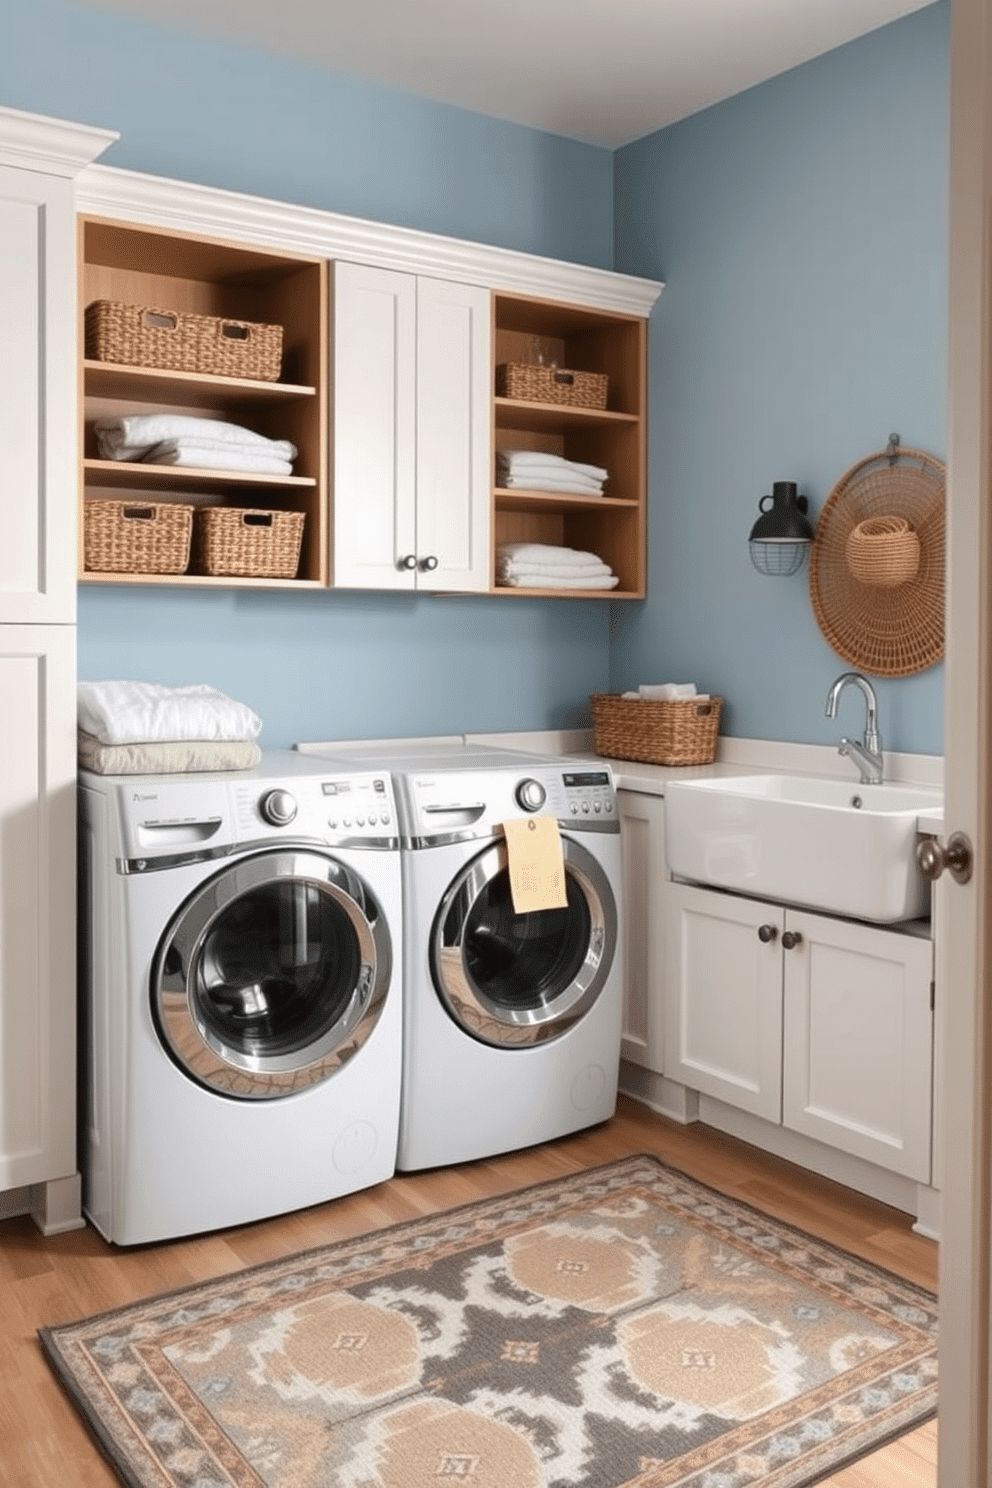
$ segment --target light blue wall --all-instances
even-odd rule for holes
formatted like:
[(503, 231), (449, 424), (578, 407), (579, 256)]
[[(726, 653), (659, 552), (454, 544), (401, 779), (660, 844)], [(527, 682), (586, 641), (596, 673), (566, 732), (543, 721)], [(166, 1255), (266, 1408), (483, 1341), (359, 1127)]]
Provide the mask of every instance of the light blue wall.
[[(121, 131), (122, 140), (102, 157), (103, 162), (599, 266), (612, 265), (612, 152), (254, 54), (246, 49), (200, 42), (61, 0), (0, 0), (0, 103)], [(277, 747), (303, 738), (565, 727), (586, 721), (588, 693), (607, 686), (609, 661), (608, 605), (595, 603), (314, 593), (278, 593), (82, 587), (79, 608), (79, 671), (84, 678), (135, 677), (172, 684), (204, 680), (253, 705), (265, 721), (262, 743)]]
[[(945, 457), (947, 147), (949, 6), (943, 1), (616, 153), (616, 268), (666, 280), (651, 326), (649, 599), (639, 608), (615, 606), (612, 684), (620, 688), (648, 680), (688, 679), (727, 698), (724, 733), (822, 743), (863, 727), (859, 699), (845, 697), (836, 724), (823, 718), (826, 689), (846, 665), (823, 641), (809, 604), (807, 573), (776, 581), (760, 576), (750, 564), (746, 540), (761, 497), (775, 480), (796, 480), (817, 514), (842, 473), (899, 431), (903, 443)], [(886, 747), (929, 754), (942, 751), (943, 665), (916, 677), (877, 683)]]

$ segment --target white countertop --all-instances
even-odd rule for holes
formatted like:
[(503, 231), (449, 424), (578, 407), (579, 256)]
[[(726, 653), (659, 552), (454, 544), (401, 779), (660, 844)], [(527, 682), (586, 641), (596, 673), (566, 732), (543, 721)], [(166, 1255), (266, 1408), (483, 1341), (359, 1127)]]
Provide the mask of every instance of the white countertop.
[[(662, 766), (609, 758), (616, 788), (663, 796), (668, 781), (767, 772), (802, 774), (857, 780), (856, 772), (847, 760), (839, 755), (835, 746), (798, 744), (720, 736), (716, 760), (712, 764), (683, 767)], [(557, 753), (578, 758), (596, 758), (592, 730), (577, 730), (465, 735), (465, 741), (540, 753)], [(885, 752), (885, 778), (887, 782), (920, 785), (943, 790), (943, 758), (939, 756), (915, 755)], [(943, 829), (943, 811), (931, 810), (918, 816), (919, 832), (938, 835)]]

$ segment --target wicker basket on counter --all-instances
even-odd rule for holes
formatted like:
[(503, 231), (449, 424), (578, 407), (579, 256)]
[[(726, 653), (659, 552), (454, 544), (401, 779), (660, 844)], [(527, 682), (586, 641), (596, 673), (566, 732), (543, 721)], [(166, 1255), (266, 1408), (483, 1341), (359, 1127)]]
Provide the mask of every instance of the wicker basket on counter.
[(496, 395), (511, 399), (570, 406), (594, 410), (604, 410), (607, 404), (608, 378), (606, 374), (567, 370), (550, 365), (523, 363), (506, 363), (496, 366)]
[(193, 508), (187, 504), (92, 498), (84, 503), (84, 570), (90, 572), (181, 574), (187, 570), (190, 555)]
[(716, 755), (719, 721), (723, 699), (716, 696), (663, 701), (629, 698), (613, 694), (592, 694), (591, 699), (596, 754), (607, 757), (670, 766), (711, 764)]
[(294, 579), (298, 570), (305, 516), (302, 512), (222, 507), (201, 507), (194, 513), (193, 560), (196, 571), (206, 575)]
[(85, 314), (85, 355), (89, 359), (168, 371), (178, 371), (276, 382), (281, 372), (283, 327), (142, 305), (132, 305), (109, 300), (97, 300), (87, 306)]

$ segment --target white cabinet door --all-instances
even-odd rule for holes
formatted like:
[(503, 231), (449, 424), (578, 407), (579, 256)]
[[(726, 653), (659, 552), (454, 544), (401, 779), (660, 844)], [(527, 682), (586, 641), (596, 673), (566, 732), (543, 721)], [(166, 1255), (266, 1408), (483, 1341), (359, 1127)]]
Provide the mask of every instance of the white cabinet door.
[(672, 882), (667, 890), (665, 1053), (664, 1072), (669, 1078), (778, 1124), (781, 1118), (782, 956), (780, 938), (785, 923), (782, 909), (758, 902)]
[(490, 296), (485, 289), (343, 262), (334, 270), (333, 531), (332, 575), (335, 586), (404, 590), (485, 590), (490, 584)]
[(0, 1191), (74, 1175), (76, 1164), (75, 809), (75, 632), (71, 626), (0, 626), (0, 694), (4, 702), (4, 725), (0, 732)]
[(621, 830), (622, 877), (624, 902), (624, 991), (621, 1053), (624, 1059), (659, 1074), (663, 1073), (664, 1037), (664, 987), (665, 899), (668, 882), (664, 843), (664, 798), (642, 792), (618, 791), (618, 807)]
[(59, 176), (0, 166), (0, 490), (3, 494), (3, 529), (0, 544), (0, 623), (71, 623), (75, 617), (76, 521), (75, 224), (72, 182)]
[(783, 1125), (923, 1183), (929, 1182), (932, 1078), (932, 944), (930, 939), (789, 910), (786, 931), (801, 937), (796, 945), (783, 951), (784, 989)]
[(402, 568), (403, 559), (416, 553), (416, 280), (410, 275), (340, 262), (334, 268), (333, 327), (333, 546), (331, 569), (336, 586), (403, 590), (415, 587), (416, 572)]

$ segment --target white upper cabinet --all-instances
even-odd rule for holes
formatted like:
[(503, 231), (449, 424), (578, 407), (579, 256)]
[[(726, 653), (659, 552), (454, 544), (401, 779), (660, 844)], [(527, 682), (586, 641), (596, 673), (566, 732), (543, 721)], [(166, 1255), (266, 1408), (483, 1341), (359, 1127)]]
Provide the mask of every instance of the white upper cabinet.
[(76, 537), (76, 251), (73, 176), (116, 136), (0, 108), (0, 327), (0, 489), (3, 493), (3, 529), (0, 544), (0, 623), (72, 623), (75, 615)]
[(333, 518), (332, 582), (335, 586), (403, 590), (488, 590), (491, 570), (490, 507), (490, 295), (485, 288), (340, 261), (334, 265), (333, 332)]

